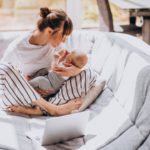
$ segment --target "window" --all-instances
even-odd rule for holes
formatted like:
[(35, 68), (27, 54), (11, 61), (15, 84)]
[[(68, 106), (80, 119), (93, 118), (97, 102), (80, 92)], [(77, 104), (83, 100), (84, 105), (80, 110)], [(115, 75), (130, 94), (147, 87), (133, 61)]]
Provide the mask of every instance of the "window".
[[(1, 18), (0, 25), (0, 31), (17, 30), (26, 30), (33, 29), (36, 24), (38, 17), (39, 8), (41, 7), (45, 7), (46, 6), (50, 8), (60, 8), (66, 11), (67, 11), (68, 15), (72, 18), (74, 25), (75, 28), (98, 28), (99, 26), (99, 13), (97, 4), (97, 0), (0, 0), (0, 20)], [(121, 10), (114, 5), (111, 4), (111, 9), (113, 14), (114, 20), (114, 22), (119, 23), (126, 23), (128, 19), (128, 13)]]
[(83, 28), (94, 28), (99, 26), (99, 17), (98, 13), (99, 14), (98, 10), (97, 1), (95, 0), (81, 0), (81, 9), (82, 7), (81, 11), (82, 9), (81, 18), (82, 21), (81, 26)]
[(123, 24), (121, 25), (129, 24), (129, 12), (127, 10), (123, 10), (118, 7), (112, 3), (110, 3), (110, 5), (113, 17), (113, 20), (115, 24)]
[(66, 0), (0, 0), (0, 20), (1, 18), (0, 25), (0, 29), (1, 31), (16, 30), (28, 30), (33, 28), (36, 23), (38, 16), (39, 9), (40, 7), (44, 7), (46, 6), (50, 8), (60, 8), (64, 10), (66, 9)]

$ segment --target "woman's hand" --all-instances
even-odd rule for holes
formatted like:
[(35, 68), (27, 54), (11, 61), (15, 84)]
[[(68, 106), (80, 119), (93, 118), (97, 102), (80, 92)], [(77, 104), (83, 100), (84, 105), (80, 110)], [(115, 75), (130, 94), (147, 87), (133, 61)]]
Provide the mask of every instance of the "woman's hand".
[(61, 76), (70, 77), (75, 76), (81, 72), (83, 70), (76, 67), (73, 65), (67, 65), (69, 66), (65, 65), (65, 67), (61, 67), (57, 65), (54, 65), (52, 69), (53, 71), (54, 72), (59, 75)]
[(48, 108), (49, 102), (48, 103), (45, 99), (41, 98), (41, 99), (36, 100), (32, 102), (32, 104), (40, 107), (45, 110), (46, 110), (47, 106)]
[(43, 97), (45, 97), (55, 92), (54, 91), (54, 90), (49, 89), (51, 90), (44, 90), (37, 88), (34, 89)]

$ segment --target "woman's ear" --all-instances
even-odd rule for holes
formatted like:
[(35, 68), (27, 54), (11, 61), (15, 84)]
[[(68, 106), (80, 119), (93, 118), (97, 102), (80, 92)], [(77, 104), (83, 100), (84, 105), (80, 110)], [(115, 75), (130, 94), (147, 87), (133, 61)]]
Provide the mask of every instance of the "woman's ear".
[(53, 29), (49, 27), (48, 27), (43, 31), (48, 35), (52, 35), (53, 31)]

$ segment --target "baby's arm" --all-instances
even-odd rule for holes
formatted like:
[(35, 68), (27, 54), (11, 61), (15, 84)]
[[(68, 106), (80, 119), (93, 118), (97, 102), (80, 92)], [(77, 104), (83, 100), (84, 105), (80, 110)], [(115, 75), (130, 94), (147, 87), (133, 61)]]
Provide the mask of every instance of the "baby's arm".
[[(62, 50), (58, 52), (57, 51), (54, 55), (54, 58), (52, 63), (51, 68), (50, 70), (54, 70), (53, 69), (58, 67), (62, 67), (62, 63), (60, 62), (63, 62), (66, 56), (66, 54), (67, 56), (69, 52), (66, 50)], [(64, 64), (63, 67), (65, 67)]]
[(69, 52), (66, 50), (62, 50), (60, 51), (55, 53), (54, 55), (54, 59), (55, 63), (57, 63), (58, 65), (58, 63), (63, 61), (65, 59), (66, 55), (68, 55)]

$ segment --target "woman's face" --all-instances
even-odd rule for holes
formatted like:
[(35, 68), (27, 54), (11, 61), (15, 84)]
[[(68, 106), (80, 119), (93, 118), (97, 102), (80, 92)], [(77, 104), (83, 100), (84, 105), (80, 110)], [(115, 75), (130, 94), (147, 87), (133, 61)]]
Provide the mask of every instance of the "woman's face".
[[(63, 30), (58, 30), (60, 31), (55, 32), (57, 33), (51, 34), (50, 35), (48, 42), (49, 43), (54, 47), (56, 47), (60, 45), (61, 43), (66, 41), (67, 37), (67, 35), (63, 35)], [(53, 32), (52, 31), (52, 33), (53, 33)]]

